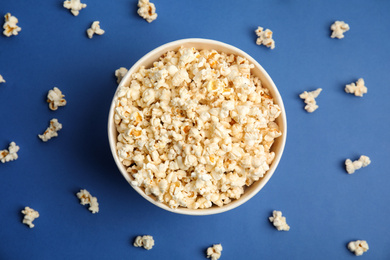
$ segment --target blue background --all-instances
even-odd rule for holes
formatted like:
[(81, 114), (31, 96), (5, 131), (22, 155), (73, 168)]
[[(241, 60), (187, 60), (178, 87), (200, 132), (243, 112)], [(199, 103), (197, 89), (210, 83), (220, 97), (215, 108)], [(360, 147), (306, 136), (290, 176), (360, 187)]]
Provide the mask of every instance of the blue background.
[[(0, 16), (8, 12), (17, 17), (22, 30), (19, 35), (10, 37), (0, 36), (0, 73), (7, 82), (0, 85), (0, 150), (7, 148), (11, 140), (20, 146), (19, 160), (0, 165), (0, 259), (205, 259), (205, 249), (213, 244), (223, 243), (222, 259), (355, 259), (346, 247), (349, 240), (366, 239), (371, 249), (361, 259), (390, 259), (390, 188), (389, 160), (390, 62), (390, 0), (337, 0), (315, 1), (269, 0), (257, 1), (211, 0), (154, 1), (159, 18), (150, 24), (137, 15), (137, 0), (97, 1), (83, 0), (88, 6), (76, 18), (62, 6), (62, 1), (22, 1), (0, 0)], [(288, 135), (284, 154), (274, 175), (260, 193), (243, 205), (229, 212), (210, 216), (187, 216), (167, 212), (149, 203), (132, 189), (117, 169), (109, 149), (106, 127), (109, 106), (117, 85), (114, 71), (120, 67), (130, 67), (147, 52), (169, 41), (194, 37), (214, 39), (236, 46), (254, 57), (270, 74), (284, 99), (288, 123)], [(297, 96), (305, 90), (313, 90), (320, 87), (324, 90), (317, 99), (319, 109), (310, 115), (305, 110), (303, 101)], [(66, 96), (68, 104), (55, 111), (49, 110), (45, 95), (56, 85)], [(79, 201), (75, 194), (83, 187), (99, 200), (100, 212), (93, 215)], [(276, 46), (274, 50), (255, 45), (257, 26), (272, 29)], [(344, 160), (348, 158), (355, 160), (362, 154), (369, 156), (373, 163), (350, 176), (345, 171)], [(274, 209), (281, 210), (291, 228), (290, 232), (278, 232), (267, 220)], [(44, 143), (38, 138), (55, 116), (63, 125), (58, 137)], [(360, 78), (364, 78), (369, 92), (361, 98), (345, 93), (344, 86)], [(330, 38), (330, 25), (336, 20), (346, 21), (352, 27), (341, 40)], [(23, 216), (20, 212), (26, 205), (38, 210), (40, 214), (32, 230), (22, 223)], [(131, 246), (135, 236), (151, 234), (157, 244), (149, 251)], [(99, 21), (106, 34), (88, 39), (85, 31), (95, 19)]]

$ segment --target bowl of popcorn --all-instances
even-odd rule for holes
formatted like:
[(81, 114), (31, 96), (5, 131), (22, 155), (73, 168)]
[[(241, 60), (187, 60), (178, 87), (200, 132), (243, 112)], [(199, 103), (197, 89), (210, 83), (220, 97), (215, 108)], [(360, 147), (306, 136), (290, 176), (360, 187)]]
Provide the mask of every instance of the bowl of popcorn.
[(110, 148), (117, 166), (124, 177), (135, 190), (148, 201), (166, 210), (177, 213), (191, 215), (206, 215), (224, 212), (243, 204), (259, 192), (272, 176), (281, 158), (285, 146), (287, 130), (286, 117), (283, 102), (278, 90), (270, 77), (257, 61), (240, 49), (218, 41), (205, 39), (184, 39), (165, 44), (151, 51), (134, 64), (121, 81), (115, 93), (109, 112), (108, 129)]

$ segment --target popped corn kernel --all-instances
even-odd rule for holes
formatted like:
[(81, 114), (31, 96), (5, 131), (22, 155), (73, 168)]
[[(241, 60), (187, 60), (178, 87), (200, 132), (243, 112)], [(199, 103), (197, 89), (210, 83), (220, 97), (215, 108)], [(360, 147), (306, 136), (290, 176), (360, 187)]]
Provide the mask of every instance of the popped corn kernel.
[(18, 156), (17, 152), (19, 151), (20, 147), (16, 145), (15, 142), (11, 142), (9, 146), (8, 151), (7, 149), (0, 151), (0, 161), (3, 163), (16, 160), (17, 158), (18, 160)]
[(364, 253), (369, 250), (369, 248), (368, 243), (364, 240), (358, 240), (356, 241), (352, 241), (348, 243), (348, 249), (357, 256), (361, 256)]
[(49, 104), (49, 108), (54, 111), (58, 109), (59, 106), (65, 106), (67, 102), (66, 101), (64, 98), (66, 96), (62, 94), (61, 90), (56, 87), (55, 87), (51, 90), (49, 90), (47, 97), (47, 101)]
[(5, 83), (6, 82), (2, 75), (0, 75), (0, 83)]
[(270, 222), (272, 222), (275, 227), (278, 231), (288, 231), (290, 230), (290, 226), (286, 223), (286, 218), (282, 216), (282, 213), (283, 212), (274, 210), (273, 212), (273, 216), (269, 217)]
[(207, 258), (211, 258), (211, 260), (217, 260), (221, 257), (221, 253), (223, 249), (221, 244), (215, 244), (211, 247), (207, 248), (206, 254), (207, 252)]
[(353, 174), (355, 171), (360, 169), (360, 168), (368, 166), (371, 162), (370, 158), (368, 157), (369, 156), (361, 155), (359, 159), (354, 161), (352, 161), (349, 159), (345, 160), (346, 170), (348, 174)]
[(265, 45), (265, 46), (270, 48), (273, 49), (275, 48), (275, 43), (273, 39), (272, 38), (273, 33), (272, 31), (268, 29), (264, 30), (264, 28), (259, 26), (255, 31), (255, 32), (258, 37), (256, 41), (256, 44), (259, 45)]
[(83, 189), (79, 192), (78, 191), (77, 196), (80, 200), (80, 204), (82, 205), (86, 205), (89, 204), (89, 208), (88, 208), (93, 214), (99, 212), (99, 205), (97, 201), (97, 198), (92, 196), (87, 190)]
[(365, 85), (363, 78), (359, 78), (355, 85), (355, 83), (347, 84), (345, 87), (345, 92), (348, 93), (354, 94), (356, 96), (363, 97), (363, 94), (367, 93), (367, 88)]
[(92, 38), (94, 34), (101, 35), (105, 33), (105, 31), (104, 30), (100, 28), (100, 22), (98, 21), (94, 21), (89, 29), (87, 29), (87, 34), (89, 38)]
[(145, 235), (143, 236), (137, 236), (133, 244), (134, 247), (142, 247), (147, 250), (148, 250), (152, 249), (155, 243), (153, 237), (149, 235)]
[(62, 124), (58, 122), (59, 121), (55, 118), (54, 117), (51, 121), (50, 119), (50, 125), (45, 131), (42, 135), (38, 135), (39, 138), (44, 142), (46, 142), (52, 138), (58, 136), (58, 134), (57, 132), (62, 129)]
[(24, 214), (23, 222), (22, 223), (27, 225), (31, 228), (33, 228), (35, 226), (32, 222), (37, 218), (39, 217), (39, 213), (33, 209), (29, 207), (25, 207), (24, 210), (20, 211)]
[(150, 23), (156, 19), (157, 17), (156, 8), (154, 4), (149, 2), (149, 0), (139, 0), (138, 3), (139, 10), (136, 12), (149, 23)]
[(315, 97), (316, 99), (322, 90), (323, 89), (319, 88), (317, 89), (309, 92), (305, 91), (304, 92), (300, 94), (300, 98), (305, 100), (303, 101), (306, 103), (305, 110), (310, 113), (314, 112), (318, 107), (318, 106), (316, 103)]
[(344, 33), (350, 29), (349, 25), (347, 24), (343, 21), (336, 21), (331, 25), (332, 35), (331, 33), (331, 38), (336, 38), (340, 39), (344, 38)]
[(66, 7), (64, 8), (69, 9), (74, 16), (78, 16), (80, 10), (87, 7), (87, 5), (80, 2), (80, 0), (67, 0), (63, 2), (63, 7)]
[(5, 18), (5, 22), (3, 26), (4, 31), (3, 32), (4, 35), (8, 37), (14, 35), (18, 35), (18, 34), (21, 30), (21, 28), (17, 25), (18, 21), (18, 19), (14, 16), (13, 16), (9, 13), (8, 13), (4, 16)]

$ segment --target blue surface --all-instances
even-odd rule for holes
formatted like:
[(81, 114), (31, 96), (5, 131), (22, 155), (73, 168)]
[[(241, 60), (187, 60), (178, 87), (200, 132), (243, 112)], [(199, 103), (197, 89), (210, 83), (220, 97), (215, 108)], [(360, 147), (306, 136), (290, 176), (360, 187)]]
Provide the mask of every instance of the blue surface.
[[(262, 1), (207, 0), (155, 1), (158, 19), (150, 24), (137, 15), (137, 0), (97, 1), (83, 0), (88, 6), (76, 17), (62, 7), (62, 1), (21, 1), (1, 0), (0, 16), (8, 12), (19, 18), (20, 34), (9, 38), (0, 35), (0, 73), (7, 82), (0, 85), (0, 150), (7, 148), (11, 140), (20, 146), (19, 160), (0, 165), (0, 259), (205, 259), (205, 249), (215, 243), (223, 243), (222, 259), (355, 259), (346, 246), (350, 240), (366, 239), (371, 248), (361, 259), (390, 259), (390, 220), (390, 177), (387, 164), (390, 154), (390, 101), (390, 43), (390, 0), (339, 0), (317, 1), (266, 0)], [(109, 106), (116, 87), (115, 70), (122, 66), (129, 68), (146, 53), (158, 46), (174, 40), (194, 37), (214, 39), (236, 46), (254, 57), (270, 74), (283, 97), (288, 119), (288, 134), (285, 152), (274, 175), (262, 191), (244, 205), (223, 214), (201, 217), (180, 215), (164, 211), (145, 200), (131, 188), (116, 168), (109, 149), (106, 128)], [(54, 112), (49, 110), (46, 100), (47, 91), (55, 86), (60, 87), (69, 103)], [(320, 109), (311, 114), (307, 113), (298, 93), (319, 88), (324, 88), (317, 100)], [(100, 213), (92, 215), (79, 201), (75, 194), (83, 187), (99, 199)], [(357, 159), (362, 153), (372, 159), (371, 165), (351, 175), (346, 174), (343, 163), (346, 158)], [(272, 50), (255, 44), (257, 25), (274, 31), (276, 48)], [(54, 116), (64, 125), (58, 137), (44, 144), (38, 137)], [(283, 211), (291, 228), (290, 232), (277, 232), (267, 219), (274, 209)], [(344, 85), (365, 78), (368, 93), (362, 98), (344, 93)], [(330, 38), (330, 25), (336, 20), (344, 20), (352, 27), (341, 40)], [(157, 242), (151, 251), (131, 246), (136, 235), (152, 234)], [(32, 230), (22, 223), (23, 216), (20, 212), (27, 205), (39, 211), (40, 215)], [(106, 34), (88, 39), (85, 32), (94, 20), (99, 20)]]

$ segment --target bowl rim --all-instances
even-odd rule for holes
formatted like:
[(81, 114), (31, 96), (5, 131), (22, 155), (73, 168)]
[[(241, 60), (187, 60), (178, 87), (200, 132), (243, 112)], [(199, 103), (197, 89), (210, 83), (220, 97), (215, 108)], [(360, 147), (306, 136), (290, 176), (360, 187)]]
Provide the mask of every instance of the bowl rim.
[[(148, 52), (131, 67), (118, 85), (111, 102), (108, 118), (108, 137), (111, 152), (118, 169), (133, 189), (137, 191), (141, 196), (153, 204), (165, 210), (175, 213), (187, 215), (209, 215), (222, 213), (233, 209), (243, 204), (256, 195), (265, 185), (273, 175), (278, 165), (283, 154), (287, 135), (287, 122), (284, 104), (281, 96), (275, 84), (269, 75), (261, 65), (257, 61), (244, 51), (233, 46), (219, 41), (209, 39), (197, 38), (187, 38), (168, 42)], [(113, 120), (115, 108), (115, 102), (118, 90), (124, 83), (128, 81), (132, 74), (152, 56), (164, 50), (164, 53), (170, 50), (174, 50), (178, 49), (183, 45), (191, 43), (210, 45), (217, 45), (222, 48), (231, 50), (236, 55), (242, 56), (260, 70), (268, 84), (267, 88), (271, 91), (274, 102), (280, 107), (281, 111), (280, 118), (281, 116), (282, 127), (279, 126), (283, 136), (278, 137), (279, 147), (279, 152), (275, 153), (275, 157), (269, 169), (261, 179), (255, 182), (260, 182), (258, 186), (248, 194), (220, 207), (215, 205), (210, 208), (204, 209), (191, 209), (179, 207), (175, 209), (171, 208), (167, 205), (154, 199), (146, 194), (140, 187), (131, 184), (131, 179), (123, 164), (120, 161), (116, 149), (116, 139), (117, 131)], [(214, 50), (214, 47), (209, 48)], [(218, 50), (218, 52), (223, 52)]]

